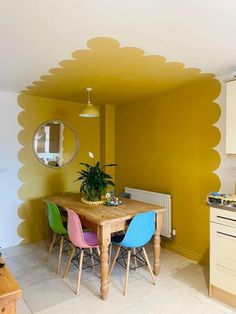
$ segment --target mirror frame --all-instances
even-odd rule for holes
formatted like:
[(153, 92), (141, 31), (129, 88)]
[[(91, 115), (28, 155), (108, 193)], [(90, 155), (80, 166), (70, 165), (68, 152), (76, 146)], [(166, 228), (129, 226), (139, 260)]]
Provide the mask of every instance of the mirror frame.
[[(55, 120), (49, 120), (39, 125), (33, 135), (32, 142), (32, 147), (33, 153), (36, 158), (40, 163), (42, 165), (49, 168), (54, 169), (59, 169), (63, 168), (67, 166), (72, 162), (74, 161), (78, 154), (80, 146), (80, 144), (78, 136), (74, 128), (72, 127), (67, 123), (62, 120), (58, 119), (53, 119)], [(61, 166), (57, 167), (51, 166), (43, 163), (38, 156), (36, 150), (35, 152), (34, 140), (38, 130), (46, 124), (50, 123), (51, 122), (55, 122), (62, 123), (70, 129), (72, 129), (71, 130), (75, 137), (77, 145), (76, 146), (76, 150), (72, 158), (65, 164)]]

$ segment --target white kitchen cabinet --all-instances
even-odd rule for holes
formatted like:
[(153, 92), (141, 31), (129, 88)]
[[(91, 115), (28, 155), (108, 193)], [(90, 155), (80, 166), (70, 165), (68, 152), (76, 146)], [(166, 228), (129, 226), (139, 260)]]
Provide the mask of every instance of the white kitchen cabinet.
[(219, 299), (235, 307), (236, 307), (236, 210), (211, 207), (210, 210), (210, 295)]
[(230, 81), (226, 83), (226, 153), (236, 155), (236, 80), (232, 81)]

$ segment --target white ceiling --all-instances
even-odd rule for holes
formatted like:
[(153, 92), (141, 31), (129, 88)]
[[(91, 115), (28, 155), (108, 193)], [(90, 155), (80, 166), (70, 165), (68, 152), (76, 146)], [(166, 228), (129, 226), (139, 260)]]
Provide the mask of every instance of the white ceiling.
[(133, 46), (141, 48), (148, 54), (157, 54), (165, 56), (168, 61), (179, 61), (190, 67), (196, 67), (221, 77), (228, 77), (230, 73), (236, 70), (236, 0), (96, 0), (0, 0), (0, 90), (18, 92), (33, 81), (39, 79), (40, 75), (45, 74), (51, 68), (57, 66), (59, 61), (70, 58), (73, 51), (86, 47), (86, 42), (93, 37), (102, 36), (115, 38), (124, 46)]

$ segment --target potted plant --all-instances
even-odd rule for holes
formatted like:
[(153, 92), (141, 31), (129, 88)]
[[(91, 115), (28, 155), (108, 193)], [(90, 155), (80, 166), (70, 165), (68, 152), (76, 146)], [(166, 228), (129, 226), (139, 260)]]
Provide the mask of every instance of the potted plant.
[(115, 185), (111, 179), (113, 178), (103, 170), (106, 167), (118, 166), (115, 164), (111, 164), (105, 165), (102, 167), (100, 166), (100, 162), (97, 162), (95, 166), (90, 165), (86, 163), (79, 163), (85, 167), (85, 170), (78, 171), (79, 175), (79, 177), (74, 181), (82, 181), (81, 185), (80, 190), (84, 195), (85, 196), (81, 200), (85, 202), (85, 203), (94, 204), (102, 203), (101, 199), (104, 194), (105, 194), (106, 190), (109, 186), (113, 186)]

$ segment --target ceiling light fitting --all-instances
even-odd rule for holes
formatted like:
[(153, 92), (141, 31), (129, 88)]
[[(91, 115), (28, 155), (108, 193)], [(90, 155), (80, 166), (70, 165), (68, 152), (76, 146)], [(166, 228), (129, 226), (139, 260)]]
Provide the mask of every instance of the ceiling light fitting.
[(93, 89), (89, 87), (87, 88), (86, 89), (86, 90), (88, 94), (88, 102), (84, 107), (79, 114), (79, 116), (84, 117), (88, 117), (90, 118), (95, 117), (99, 117), (99, 112), (95, 107), (92, 103), (91, 105), (90, 96), (90, 94), (92, 90)]

